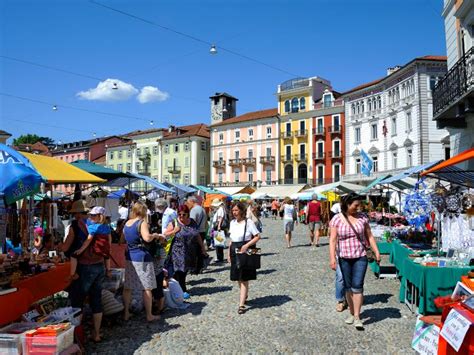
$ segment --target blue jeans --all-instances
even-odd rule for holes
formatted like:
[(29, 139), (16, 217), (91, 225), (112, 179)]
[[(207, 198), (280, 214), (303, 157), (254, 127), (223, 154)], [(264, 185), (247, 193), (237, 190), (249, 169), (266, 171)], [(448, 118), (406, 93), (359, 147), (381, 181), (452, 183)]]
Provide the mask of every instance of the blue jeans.
[(368, 264), (368, 261), (366, 256), (352, 259), (339, 258), (339, 262), (343, 277), (345, 290), (354, 293), (363, 293), (364, 280)]
[(337, 263), (336, 266), (335, 290), (335, 294), (337, 302), (343, 302), (345, 299), (345, 294), (344, 281), (341, 269), (339, 263)]
[(79, 277), (71, 287), (70, 292), (71, 306), (77, 308), (83, 308), (84, 301), (87, 295), (89, 296), (89, 303), (93, 314), (102, 313), (102, 286), (105, 276), (105, 268), (104, 263), (99, 263), (90, 265), (82, 264), (78, 264), (77, 271)]

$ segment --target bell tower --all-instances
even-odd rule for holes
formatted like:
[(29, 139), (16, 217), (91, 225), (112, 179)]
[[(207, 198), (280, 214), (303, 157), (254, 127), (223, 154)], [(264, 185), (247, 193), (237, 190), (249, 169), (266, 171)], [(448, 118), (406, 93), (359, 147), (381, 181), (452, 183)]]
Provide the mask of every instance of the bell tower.
[(210, 97), (211, 103), (211, 125), (221, 122), (225, 120), (236, 116), (236, 103), (238, 99), (224, 92), (225, 93), (217, 93)]

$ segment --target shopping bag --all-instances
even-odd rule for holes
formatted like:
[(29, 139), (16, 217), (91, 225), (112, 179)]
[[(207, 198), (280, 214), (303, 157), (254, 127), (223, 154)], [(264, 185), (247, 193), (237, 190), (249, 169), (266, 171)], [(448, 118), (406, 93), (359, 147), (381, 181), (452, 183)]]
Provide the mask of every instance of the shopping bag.
[(225, 247), (226, 245), (226, 239), (225, 232), (221, 230), (221, 231), (214, 232), (214, 246), (217, 247)]
[(260, 254), (261, 249), (259, 248), (249, 248), (246, 253), (239, 253), (241, 252), (236, 253), (236, 265), (238, 269), (260, 269), (261, 267), (261, 252)]

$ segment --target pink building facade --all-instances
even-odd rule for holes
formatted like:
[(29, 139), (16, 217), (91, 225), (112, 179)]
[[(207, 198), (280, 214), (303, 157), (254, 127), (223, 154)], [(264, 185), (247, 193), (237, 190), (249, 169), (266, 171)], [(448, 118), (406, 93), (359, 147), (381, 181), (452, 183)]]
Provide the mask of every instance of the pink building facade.
[(211, 186), (243, 186), (248, 185), (259, 186), (272, 185), (278, 183), (279, 145), (279, 134), (278, 113), (276, 108), (246, 113), (242, 115), (219, 120), (211, 125)]

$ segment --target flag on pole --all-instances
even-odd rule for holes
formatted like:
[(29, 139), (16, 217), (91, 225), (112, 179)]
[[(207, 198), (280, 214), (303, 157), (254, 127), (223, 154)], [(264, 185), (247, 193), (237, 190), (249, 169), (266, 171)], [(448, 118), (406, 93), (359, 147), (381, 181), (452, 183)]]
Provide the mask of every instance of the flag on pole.
[(361, 170), (364, 175), (370, 176), (373, 166), (373, 161), (364, 150), (361, 150), (361, 155), (362, 159), (361, 164)]

